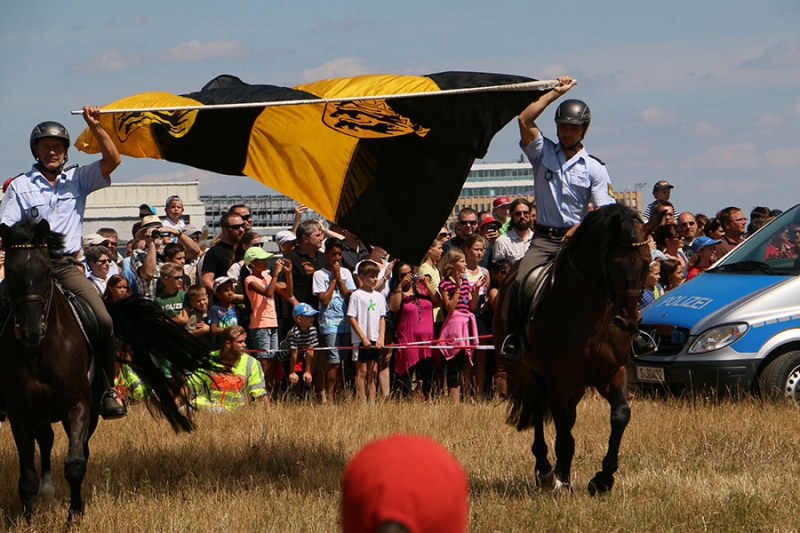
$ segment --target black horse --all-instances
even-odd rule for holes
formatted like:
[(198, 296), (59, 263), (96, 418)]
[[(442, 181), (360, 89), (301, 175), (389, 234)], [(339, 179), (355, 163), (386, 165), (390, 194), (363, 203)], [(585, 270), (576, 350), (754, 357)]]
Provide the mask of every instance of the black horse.
[[(534, 308), (529, 300), (520, 305), (526, 317), (526, 351), (520, 360), (503, 360), (512, 388), (508, 422), (521, 430), (534, 427), (533, 453), (539, 482), (543, 488), (554, 489), (564, 485), (569, 489), (571, 464), (574, 453), (574, 439), (571, 432), (576, 419), (576, 408), (588, 387), (595, 387), (609, 402), (611, 409), (611, 433), (602, 467), (589, 484), (590, 493), (610, 491), (618, 464), (619, 444), (631, 416), (626, 395), (626, 369), (632, 339), (639, 322), (638, 302), (650, 262), (650, 252), (643, 223), (635, 211), (614, 203), (591, 212), (555, 259), (548, 282), (551, 286)], [(556, 467), (551, 467), (544, 435), (544, 421), (551, 416), (556, 428)], [(493, 339), (499, 350), (506, 333), (503, 313), (497, 312)], [(501, 290), (499, 309), (504, 309), (505, 290)], [(517, 272), (513, 269), (505, 281), (505, 289)]]
[[(61, 422), (69, 439), (69, 448), (65, 463), (65, 475), (70, 487), (69, 518), (83, 511), (81, 488), (89, 455), (89, 439), (97, 426), (102, 383), (93, 385), (90, 376), (95, 371), (91, 346), (67, 298), (53, 278), (51, 258), (63, 253), (64, 237), (51, 232), (47, 221), (37, 223), (21, 222), (11, 227), (0, 225), (0, 233), (6, 253), (4, 285), (11, 308), (0, 333), (0, 386), (19, 456), (20, 474), (18, 488), (25, 518), (30, 521), (37, 495), (51, 500), (55, 491), (50, 471), (51, 451), (54, 440), (53, 423)], [(192, 422), (178, 406), (185, 390), (180, 379), (166, 377), (162, 368), (170, 368), (172, 376), (182, 376), (189, 372), (213, 368), (207, 350), (182, 329), (169, 321), (152, 302), (130, 299), (110, 308), (117, 337), (129, 350), (132, 365), (151, 391), (148, 404), (167, 418), (175, 431), (192, 430)], [(35, 441), (39, 446), (41, 457), (41, 483), (34, 464)]]

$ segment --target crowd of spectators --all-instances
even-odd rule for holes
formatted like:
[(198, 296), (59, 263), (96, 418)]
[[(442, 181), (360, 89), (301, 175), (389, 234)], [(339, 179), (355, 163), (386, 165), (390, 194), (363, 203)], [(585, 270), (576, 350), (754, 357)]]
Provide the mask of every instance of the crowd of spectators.
[[(491, 330), (499, 289), (510, 268), (523, 257), (537, 228), (535, 204), (524, 198), (497, 197), (491, 213), (464, 208), (456, 215), (453, 231), (443, 226), (418, 266), (394, 257), (378, 246), (368, 246), (349, 230), (311, 218), (302, 221), (306, 208), (298, 204), (294, 227), (277, 232), (278, 256), (263, 250), (263, 236), (253, 230), (248, 206), (234, 205), (221, 219), (221, 233), (207, 243), (207, 234), (181, 220), (183, 209), (180, 198), (171, 195), (166, 201), (163, 220), (149, 205), (140, 207), (141, 219), (133, 226), (127, 254), (118, 253), (118, 233), (109, 227), (83, 237), (85, 272), (103, 298), (113, 300), (135, 295), (152, 300), (172, 319), (225, 359), (226, 370), (245, 369), (241, 379), (197, 378), (189, 383), (203, 390), (198, 407), (230, 409), (246, 403), (243, 399), (296, 398), (324, 403), (352, 395), (367, 403), (393, 394), (427, 402), (443, 396), (453, 402), (474, 402), (505, 393), (505, 380), (491, 345)], [(676, 212), (669, 198), (673, 186), (663, 180), (653, 187), (654, 202), (646, 210), (660, 222), (651, 236), (652, 261), (640, 302), (641, 309), (687, 280), (700, 274), (776, 213), (766, 208), (753, 210), (749, 227), (741, 209), (727, 206), (710, 218), (702, 213)], [(790, 253), (789, 238), (773, 245), (775, 255)], [(214, 387), (226, 389), (228, 395), (218, 395)], [(129, 368), (119, 375), (131, 380)]]

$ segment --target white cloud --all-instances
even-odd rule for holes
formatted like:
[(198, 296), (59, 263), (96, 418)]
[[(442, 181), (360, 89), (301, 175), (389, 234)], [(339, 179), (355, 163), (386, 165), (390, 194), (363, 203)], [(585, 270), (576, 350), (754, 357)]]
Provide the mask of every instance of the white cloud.
[(695, 126), (695, 134), (700, 136), (707, 137), (712, 137), (717, 136), (723, 133), (723, 129), (719, 127), (706, 122), (700, 121)]
[(794, 45), (787, 45), (785, 41), (781, 41), (766, 48), (756, 57), (746, 60), (738, 66), (742, 69), (769, 70), (777, 69), (782, 70), (788, 68), (795, 68), (800, 67), (800, 46)]
[(640, 113), (641, 118), (648, 124), (659, 125), (667, 124), (673, 121), (677, 114), (676, 110), (666, 110), (657, 106), (653, 106), (646, 109)]
[(173, 62), (186, 62), (235, 57), (241, 57), (246, 55), (246, 51), (239, 41), (235, 40), (221, 40), (209, 41), (204, 43), (197, 40), (192, 40), (174, 47), (163, 50), (157, 54), (158, 59)]
[(727, 145), (717, 145), (710, 148), (705, 152), (686, 159), (680, 167), (687, 170), (712, 169), (733, 169), (737, 170), (748, 169), (756, 169), (759, 165), (759, 153), (755, 145), (751, 143), (738, 143)]
[(371, 73), (370, 70), (365, 66), (363, 58), (351, 57), (335, 59), (313, 69), (307, 69), (303, 71), (300, 78), (304, 82), (309, 82), (323, 79), (341, 77), (349, 77)]
[(768, 165), (772, 167), (787, 168), (795, 168), (800, 165), (800, 147), (795, 147), (791, 148), (782, 148), (766, 151), (764, 155)]
[(773, 127), (778, 126), (782, 123), (782, 119), (779, 115), (772, 113), (765, 113), (759, 117), (758, 125), (762, 127)]
[(122, 52), (116, 49), (110, 49), (86, 62), (76, 66), (75, 70), (86, 72), (111, 72), (123, 70), (130, 65), (141, 61), (141, 57), (133, 53)]

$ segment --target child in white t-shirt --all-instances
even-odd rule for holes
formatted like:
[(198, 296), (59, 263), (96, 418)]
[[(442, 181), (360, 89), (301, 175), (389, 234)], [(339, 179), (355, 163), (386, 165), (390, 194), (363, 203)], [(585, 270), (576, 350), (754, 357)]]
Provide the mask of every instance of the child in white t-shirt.
[(385, 331), (386, 299), (381, 293), (375, 290), (380, 272), (380, 267), (374, 262), (366, 260), (360, 263), (358, 267), (358, 274), (361, 280), (361, 287), (351, 294), (347, 309), (347, 315), (350, 321), (352, 342), (354, 347), (353, 357), (356, 362), (356, 392), (359, 399), (374, 402), (377, 394), (377, 368), (384, 342)]

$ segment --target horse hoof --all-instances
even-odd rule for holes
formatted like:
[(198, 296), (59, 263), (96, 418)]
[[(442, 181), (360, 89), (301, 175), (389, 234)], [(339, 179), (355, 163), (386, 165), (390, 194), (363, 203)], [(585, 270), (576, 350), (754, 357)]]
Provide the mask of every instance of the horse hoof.
[(537, 480), (539, 486), (541, 490), (546, 491), (553, 491), (557, 490), (558, 486), (560, 485), (560, 481), (556, 477), (553, 471), (547, 473), (539, 476)]
[(554, 471), (538, 476), (538, 485), (541, 490), (551, 492), (564, 492), (571, 493), (571, 486), (569, 482), (563, 482), (555, 475)]
[(603, 493), (610, 492), (613, 486), (614, 482), (613, 476), (605, 476), (602, 472), (598, 472), (588, 485), (588, 491), (591, 496), (594, 496), (598, 493)]

